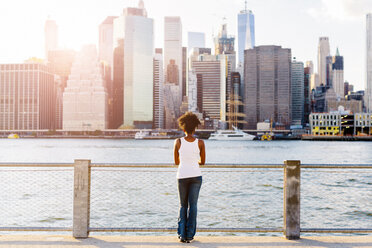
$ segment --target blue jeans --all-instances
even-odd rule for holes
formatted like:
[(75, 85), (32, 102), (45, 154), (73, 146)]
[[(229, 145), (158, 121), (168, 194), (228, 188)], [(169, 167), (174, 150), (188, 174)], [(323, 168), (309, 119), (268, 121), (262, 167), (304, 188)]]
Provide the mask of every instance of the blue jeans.
[(202, 182), (202, 176), (197, 177), (187, 178), (182, 179), (178, 179), (178, 186), (180, 203), (180, 207), (178, 223), (178, 235), (183, 239), (192, 239), (196, 232), (197, 205), (198, 197)]

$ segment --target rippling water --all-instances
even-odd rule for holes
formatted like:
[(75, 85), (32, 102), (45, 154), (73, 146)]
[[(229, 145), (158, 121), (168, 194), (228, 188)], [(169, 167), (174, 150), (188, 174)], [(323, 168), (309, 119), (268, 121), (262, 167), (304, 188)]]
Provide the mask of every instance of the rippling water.
[[(135, 169), (92, 168), (91, 208), (91, 227), (175, 227), (177, 218), (178, 204), (175, 168)], [(219, 227), (280, 228), (283, 224), (283, 169), (203, 169), (203, 182), (199, 204), (198, 227)], [(301, 173), (301, 226), (307, 228), (338, 228), (372, 228), (372, 170), (336, 169), (303, 169)], [(46, 168), (36, 170), (3, 168), (0, 172), (0, 214), (1, 226), (72, 226), (73, 169), (69, 168), (65, 169)], [(91, 159), (93, 163), (172, 163), (173, 140), (151, 141), (147, 140), (53, 139), (24, 139), (14, 140), (0, 139), (0, 162), (58, 162), (71, 163), (75, 158)], [(371, 142), (312, 142), (308, 141), (234, 142), (210, 141), (206, 140), (207, 163), (280, 163), (288, 159), (302, 160), (301, 163), (372, 164)]]
[[(0, 161), (5, 162), (65, 162), (69, 163), (78, 158), (91, 159), (93, 163), (97, 162), (116, 163), (173, 163), (172, 151), (173, 145), (173, 140), (120, 140), (98, 139), (20, 139), (16, 140), (4, 139), (0, 139)], [(257, 141), (231, 142), (206, 140), (207, 163), (283, 163), (284, 160), (299, 160), (303, 163), (368, 163), (372, 164), (372, 142), (333, 142), (311, 141), (273, 141), (269, 142)]]

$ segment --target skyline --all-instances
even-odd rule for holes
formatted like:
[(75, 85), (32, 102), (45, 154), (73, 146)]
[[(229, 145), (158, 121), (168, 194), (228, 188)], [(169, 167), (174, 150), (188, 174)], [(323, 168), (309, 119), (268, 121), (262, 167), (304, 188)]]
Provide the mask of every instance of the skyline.
[[(372, 3), (367, 0), (322, 0), (308, 1), (280, 0), (250, 0), (246, 8), (251, 10), (255, 16), (256, 32), (256, 45), (279, 45), (285, 48), (291, 48), (293, 57), (304, 63), (308, 60), (312, 60), (317, 69), (317, 49), (319, 37), (324, 36), (329, 37), (331, 55), (335, 55), (337, 46), (345, 59), (345, 80), (355, 85), (356, 90), (365, 89), (365, 37), (365, 14), (372, 11)], [(98, 26), (108, 16), (119, 16), (125, 7), (137, 6), (138, 0), (113, 0), (109, 2), (97, 1), (93, 4), (87, 1), (77, 1), (67, 0), (63, 2), (37, 0), (32, 2), (17, 0), (13, 2), (6, 2), (0, 11), (0, 29), (3, 33), (0, 49), (0, 63), (9, 63), (22, 62), (30, 57), (44, 57), (44, 25), (48, 15), (57, 22), (59, 30), (59, 43), (62, 48), (71, 48), (79, 51), (83, 44), (98, 44)], [(183, 27), (183, 46), (187, 46), (187, 32), (206, 32), (206, 46), (214, 49), (212, 33), (217, 36), (219, 26), (223, 23), (222, 18), (226, 17), (228, 33), (237, 37), (237, 14), (244, 9), (244, 0), (206, 0), (202, 2), (194, 0), (185, 1), (158, 0), (154, 1), (144, 1), (149, 17), (154, 19), (155, 47), (164, 47), (164, 16), (180, 16)], [(24, 40), (28, 40), (28, 45), (24, 45)], [(19, 29), (23, 32), (13, 32)]]

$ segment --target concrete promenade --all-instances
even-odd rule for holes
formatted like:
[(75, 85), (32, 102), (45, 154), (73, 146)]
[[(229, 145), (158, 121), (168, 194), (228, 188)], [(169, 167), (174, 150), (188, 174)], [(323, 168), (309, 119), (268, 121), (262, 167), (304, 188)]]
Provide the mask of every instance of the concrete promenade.
[(91, 248), (133, 248), (137, 247), (148, 248), (174, 248), (178, 247), (207, 248), (234, 248), (251, 247), (267, 248), (272, 247), (276, 248), (293, 247), (301, 248), (306, 247), (315, 247), (320, 248), (324, 247), (351, 248), (357, 248), (372, 247), (372, 235), (364, 236), (339, 236), (317, 237), (304, 237), (299, 240), (287, 240), (283, 237), (248, 237), (226, 236), (197, 236), (194, 242), (189, 244), (179, 243), (177, 237), (173, 236), (92, 236), (86, 239), (76, 239), (70, 236), (56, 235), (0, 235), (0, 248), (18, 248), (22, 247), (29, 248), (41, 248), (45, 247), (52, 248), (82, 247)]

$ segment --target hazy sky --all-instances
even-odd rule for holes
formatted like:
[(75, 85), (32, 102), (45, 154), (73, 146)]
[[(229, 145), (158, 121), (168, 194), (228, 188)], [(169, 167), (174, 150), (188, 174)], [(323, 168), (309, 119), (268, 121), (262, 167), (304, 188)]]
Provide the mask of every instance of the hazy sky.
[[(256, 45), (269, 45), (273, 44), (292, 49), (292, 55), (300, 61), (312, 60), (317, 69), (317, 52), (318, 40), (320, 36), (329, 36), (331, 52), (334, 56), (337, 46), (344, 57), (345, 79), (356, 86), (356, 89), (364, 89), (365, 77), (365, 14), (372, 11), (372, 0), (248, 0), (248, 9), (252, 10), (255, 16), (256, 28)], [(21, 62), (30, 57), (44, 57), (44, 23), (48, 16), (55, 20), (59, 27), (59, 46), (67, 48), (79, 49), (83, 43), (98, 43), (98, 26), (108, 15), (120, 15), (125, 7), (138, 5), (136, 0), (13, 0), (2, 2), (0, 10), (0, 63)], [(144, 0), (149, 17), (155, 19), (155, 47), (163, 47), (163, 34), (164, 16), (181, 16), (184, 32), (183, 42), (186, 47), (188, 31), (206, 32), (207, 47), (213, 47), (212, 40), (212, 35), (217, 33), (223, 17), (226, 17), (229, 34), (236, 35), (237, 31), (237, 13), (244, 8), (244, 0)]]

